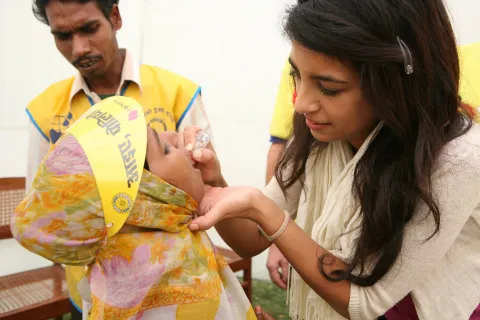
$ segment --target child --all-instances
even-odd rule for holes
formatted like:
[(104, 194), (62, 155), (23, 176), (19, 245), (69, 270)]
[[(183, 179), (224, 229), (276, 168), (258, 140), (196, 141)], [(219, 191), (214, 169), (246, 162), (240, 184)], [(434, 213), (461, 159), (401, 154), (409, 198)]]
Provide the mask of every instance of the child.
[[(176, 148), (176, 134), (168, 132), (157, 134), (148, 129), (148, 144), (154, 143), (162, 145), (161, 165), (150, 166), (151, 172), (144, 169), (139, 180), (136, 199), (129, 199), (128, 195), (120, 193), (112, 200), (112, 204), (120, 213), (132, 207), (125, 222), (118, 233), (110, 237), (101, 194), (103, 181), (98, 176), (98, 169), (85, 151), (86, 141), (93, 144), (101, 156), (103, 165), (107, 164), (112, 171), (119, 154), (107, 151), (113, 138), (110, 134), (91, 134), (88, 138), (82, 137), (82, 142), (68, 130), (51, 149), (39, 169), (32, 187), (24, 200), (17, 209), (12, 224), (12, 230), (15, 237), (25, 248), (57, 263), (86, 266), (88, 282), (84, 281), (79, 291), (83, 293), (84, 305), (90, 305), (88, 319), (257, 319), (238, 281), (223, 258), (219, 255), (205, 232), (192, 233), (187, 227), (203, 197), (204, 186), (199, 172), (194, 168), (187, 152), (181, 148)], [(102, 102), (103, 110), (113, 110), (111, 104), (121, 102), (134, 115), (135, 103), (129, 98), (113, 97)], [(76, 122), (77, 129), (91, 120), (94, 110)], [(145, 124), (141, 131), (129, 132), (134, 137), (145, 137)], [(112, 179), (117, 179), (117, 175), (111, 175)], [(150, 151), (147, 146), (147, 160)], [(121, 126), (128, 124), (120, 121)]]

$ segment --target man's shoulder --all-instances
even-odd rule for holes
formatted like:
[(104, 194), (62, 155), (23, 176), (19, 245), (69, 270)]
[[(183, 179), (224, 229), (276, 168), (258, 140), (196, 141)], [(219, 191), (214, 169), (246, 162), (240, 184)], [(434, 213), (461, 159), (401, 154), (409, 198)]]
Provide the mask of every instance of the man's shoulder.
[(75, 78), (74, 76), (58, 81), (54, 83), (49, 86), (32, 100), (29, 106), (31, 106), (40, 103), (44, 104), (53, 101), (58, 101), (59, 98), (63, 96), (67, 96), (70, 94), (70, 90), (73, 82)]
[(185, 85), (192, 86), (190, 85), (198, 86), (196, 83), (186, 77), (179, 74), (163, 68), (157, 66), (146, 64), (142, 64), (140, 69), (148, 72), (152, 75), (159, 81), (165, 82), (166, 81), (170, 82), (170, 84), (180, 85)]

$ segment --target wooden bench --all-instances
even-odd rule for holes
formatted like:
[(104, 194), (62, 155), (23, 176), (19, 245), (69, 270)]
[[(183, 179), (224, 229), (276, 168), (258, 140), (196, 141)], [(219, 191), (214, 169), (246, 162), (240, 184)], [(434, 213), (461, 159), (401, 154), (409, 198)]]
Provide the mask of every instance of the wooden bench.
[[(28, 271), (6, 276), (0, 277), (0, 320), (40, 320), (54, 318), (61, 319), (62, 315), (70, 312), (70, 306), (68, 298), (64, 270), (61, 265), (55, 264), (49, 267)], [(10, 223), (12, 215), (16, 207), (25, 196), (25, 178), (0, 178), (0, 240), (12, 238), (10, 227)], [(14, 257), (0, 257), (5, 261), (14, 259)]]
[(217, 247), (219, 253), (224, 256), (226, 260), (233, 272), (243, 271), (243, 278), (241, 284), (250, 302), (252, 302), (252, 262), (251, 258), (246, 259), (242, 258), (233, 251), (225, 248)]

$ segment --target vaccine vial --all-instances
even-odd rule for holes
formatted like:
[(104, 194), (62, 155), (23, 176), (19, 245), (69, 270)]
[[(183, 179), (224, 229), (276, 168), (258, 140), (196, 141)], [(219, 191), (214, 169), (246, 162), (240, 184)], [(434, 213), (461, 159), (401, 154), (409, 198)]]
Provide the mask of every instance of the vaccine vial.
[(201, 131), (199, 131), (196, 136), (196, 140), (194, 150), (201, 149), (205, 148), (208, 144), (210, 141), (210, 136), (207, 132)]

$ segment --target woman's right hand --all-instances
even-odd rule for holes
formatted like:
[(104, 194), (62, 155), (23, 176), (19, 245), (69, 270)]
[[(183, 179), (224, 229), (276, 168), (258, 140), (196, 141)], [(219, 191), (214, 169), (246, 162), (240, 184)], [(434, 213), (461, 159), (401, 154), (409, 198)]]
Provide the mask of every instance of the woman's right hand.
[(266, 265), (270, 276), (271, 281), (280, 288), (286, 290), (287, 288), (289, 268), (289, 264), (287, 260), (276, 246), (273, 243), (270, 247)]
[(204, 149), (196, 150), (192, 150), (195, 146), (196, 138), (197, 133), (202, 130), (198, 127), (194, 126), (188, 126), (183, 132), (183, 142), (187, 151), (191, 152), (191, 156), (195, 162), (195, 167), (200, 170), (204, 183), (216, 187), (225, 187), (226, 185), (221, 172), (221, 167), (215, 151), (211, 143), (209, 143)]
[(260, 306), (258, 306), (254, 308), (254, 311), (257, 318), (257, 320), (275, 320), (271, 315), (264, 311), (263, 310)]

